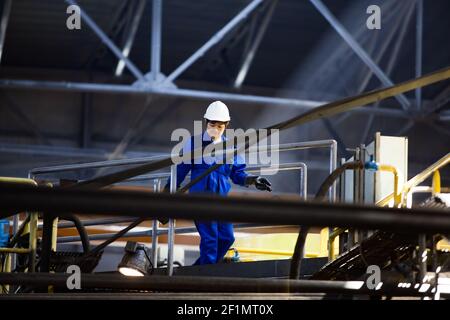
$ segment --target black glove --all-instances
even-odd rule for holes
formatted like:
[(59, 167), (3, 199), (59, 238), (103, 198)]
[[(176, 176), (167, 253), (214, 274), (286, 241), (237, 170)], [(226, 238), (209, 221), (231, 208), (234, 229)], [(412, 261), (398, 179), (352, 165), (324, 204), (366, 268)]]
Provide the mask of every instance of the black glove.
[(254, 186), (259, 190), (272, 192), (271, 184), (267, 179), (259, 176), (249, 176), (251, 175), (247, 176), (245, 182), (246, 186), (252, 185), (256, 185)]

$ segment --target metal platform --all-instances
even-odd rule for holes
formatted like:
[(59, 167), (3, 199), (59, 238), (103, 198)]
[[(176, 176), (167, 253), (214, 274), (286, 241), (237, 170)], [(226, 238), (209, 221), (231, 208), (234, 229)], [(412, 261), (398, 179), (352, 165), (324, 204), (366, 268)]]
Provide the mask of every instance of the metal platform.
[[(174, 268), (174, 275), (187, 276), (199, 276), (222, 277), (234, 277), (257, 278), (288, 278), (291, 259), (285, 259), (283, 260), (272, 260), (252, 262), (222, 263), (211, 265), (186, 266), (182, 267)], [(301, 278), (308, 278), (327, 263), (327, 258), (308, 258), (302, 260), (301, 274)], [(159, 268), (154, 271), (154, 275), (163, 275), (167, 272), (165, 268)]]

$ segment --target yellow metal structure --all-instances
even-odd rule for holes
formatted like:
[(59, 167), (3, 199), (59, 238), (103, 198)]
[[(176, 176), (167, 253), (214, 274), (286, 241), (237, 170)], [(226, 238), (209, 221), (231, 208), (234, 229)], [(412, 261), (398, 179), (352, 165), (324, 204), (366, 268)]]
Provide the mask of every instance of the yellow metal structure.
[(394, 189), (393, 193), (394, 205), (396, 208), (401, 202), (402, 197), (399, 191), (399, 180), (398, 171), (395, 166), (390, 165), (380, 164), (378, 168), (379, 171), (391, 172), (394, 176)]
[[(237, 237), (233, 246), (238, 252), (240, 257), (240, 261), (256, 261), (278, 259), (288, 259), (292, 257), (298, 234), (296, 233), (285, 233), (283, 234), (269, 234), (253, 235), (245, 237)], [(328, 228), (322, 228), (319, 233), (315, 232), (311, 232), (307, 235), (305, 247), (305, 256), (309, 258), (322, 257), (327, 257), (328, 253)], [(234, 254), (234, 250), (229, 250), (226, 257), (231, 258)], [(277, 248), (284, 248), (284, 250), (280, 250)], [(337, 247), (333, 249), (337, 250)]]
[[(383, 164), (378, 164), (378, 171), (391, 172), (394, 176), (394, 190), (392, 194), (392, 199), (394, 199), (394, 206), (399, 206), (401, 202), (402, 198), (401, 194), (399, 191), (399, 178), (398, 171), (395, 166)], [(329, 247), (328, 256), (330, 262), (335, 259), (337, 250), (335, 250), (336, 246), (336, 240), (340, 235), (346, 231), (346, 229), (340, 228), (334, 228), (332, 233), (328, 236), (328, 249)]]
[[(408, 194), (416, 187), (430, 176), (433, 175), (432, 187), (430, 191), (434, 194), (442, 192), (439, 170), (450, 163), (450, 152), (447, 155), (443, 157), (426, 169), (405, 183), (401, 191), (399, 188), (399, 182), (398, 173), (395, 167), (388, 165), (379, 165), (379, 170), (391, 172), (394, 174), (394, 190), (392, 193), (376, 203), (377, 206), (387, 206), (393, 199), (395, 208), (399, 206), (405, 207)], [(335, 257), (334, 244), (337, 237), (345, 231), (345, 229), (339, 228), (335, 228), (333, 232), (330, 234), (329, 241), (329, 258), (331, 262)], [(438, 246), (443, 248), (450, 247), (446, 241), (441, 241)]]
[[(25, 227), (23, 232), (29, 232), (29, 248), (0, 248), (0, 253), (6, 253), (9, 261), (9, 254), (13, 253), (20, 254), (30, 254), (31, 266), (31, 270), (28, 272), (34, 272), (35, 266), (35, 261), (37, 242), (38, 216), (38, 212), (31, 212), (29, 221)], [(12, 184), (37, 186), (37, 182), (31, 179), (6, 177), (0, 177), (0, 182)]]
[(437, 170), (433, 173), (432, 184), (432, 194), (434, 195), (438, 193), (441, 193), (441, 180), (439, 170)]
[[(443, 157), (433, 164), (417, 175), (406, 182), (401, 191), (402, 202), (402, 206), (406, 206), (406, 201), (407, 195), (411, 192), (413, 188), (417, 186), (436, 172), (450, 163), (450, 153), (449, 153)], [(376, 203), (376, 205), (381, 206), (385, 206), (389, 204), (394, 198), (394, 192)]]

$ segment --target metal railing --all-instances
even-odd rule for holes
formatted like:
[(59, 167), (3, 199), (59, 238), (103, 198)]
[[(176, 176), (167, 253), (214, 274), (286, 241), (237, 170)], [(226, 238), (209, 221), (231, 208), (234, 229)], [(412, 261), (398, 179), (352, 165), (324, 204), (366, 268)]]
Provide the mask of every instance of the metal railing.
[[(405, 205), (406, 198), (407, 198), (409, 193), (413, 188), (417, 186), (429, 177), (436, 171), (444, 167), (450, 163), (450, 152), (433, 164), (406, 182), (403, 186), (401, 190), (402, 198), (402, 204)], [(375, 203), (379, 206), (387, 206), (394, 197), (394, 193), (392, 193)]]
[[(441, 188), (440, 181), (439, 169), (441, 169), (450, 163), (450, 153), (449, 153), (421, 172), (406, 182), (402, 188), (398, 188), (398, 174), (396, 168), (392, 166), (380, 165), (380, 171), (388, 171), (394, 173), (394, 190), (393, 192), (377, 202), (376, 205), (381, 207), (386, 206), (392, 201), (394, 201), (394, 208), (400, 205), (404, 207), (410, 207), (412, 203), (412, 195), (418, 192), (428, 192), (433, 194), (442, 190), (450, 190), (449, 188)], [(335, 259), (334, 246), (335, 239), (347, 230), (344, 228), (334, 228), (330, 234), (328, 243), (329, 251), (329, 261)], [(432, 175), (433, 175), (433, 187), (425, 186), (419, 187), (418, 185), (420, 184)]]
[[(147, 163), (167, 157), (166, 155), (132, 159), (111, 160), (87, 163), (64, 165), (49, 167), (33, 168), (29, 173), (29, 177), (34, 179), (39, 175), (53, 173), (58, 173), (76, 170), (110, 167)], [(317, 141), (311, 141), (267, 146), (272, 152), (283, 151), (283, 152), (316, 148), (329, 148), (329, 173), (333, 172), (336, 168), (337, 164), (337, 142), (334, 140), (321, 140)], [(174, 238), (175, 234), (187, 230), (180, 228), (178, 231), (173, 220), (169, 219), (169, 229), (158, 231), (158, 220), (153, 220), (152, 231), (152, 246), (153, 262), (157, 262), (157, 257), (158, 235), (168, 233), (168, 272), (170, 276), (173, 266), (170, 262), (173, 261)], [(174, 191), (174, 181), (176, 178), (176, 170), (171, 170), (171, 173), (163, 173), (143, 175), (127, 180), (127, 181), (150, 180), (154, 180), (153, 189), (160, 192), (162, 179), (171, 177), (171, 190)], [(300, 191), (304, 200), (307, 196), (307, 167), (303, 162), (289, 164), (279, 164), (279, 170), (286, 170), (299, 169), (301, 173), (300, 184)], [(330, 190), (329, 195), (333, 202), (336, 198), (336, 185), (334, 184)], [(58, 240), (58, 242), (71, 242), (80, 240), (75, 237), (72, 238), (66, 237)], [(264, 170), (263, 166), (249, 167), (245, 170), (249, 172), (259, 169)], [(127, 236), (147, 235), (149, 233), (144, 231), (140, 233), (128, 233)], [(103, 235), (94, 235), (89, 239), (103, 239)], [(106, 234), (105, 239), (109, 238), (112, 235)], [(109, 223), (113, 223), (110, 218)]]
[[(14, 239), (19, 237), (18, 231), (25, 227), (28, 223), (29, 231), (29, 243), (28, 248), (0, 248), (0, 253), (7, 253), (13, 255), (9, 263), (11, 264), (7, 263), (7, 269), (14, 270), (16, 266), (16, 254), (30, 254), (29, 272), (34, 272), (35, 268), (35, 261), (37, 242), (37, 236), (38, 212), (27, 213), (30, 218), (23, 222), (23, 226), (19, 227), (19, 214), (14, 215), (13, 220), (13, 231)], [(4, 177), (0, 177), (0, 182), (13, 183), (11, 184), (24, 185), (37, 186), (37, 182), (31, 179), (20, 178)]]

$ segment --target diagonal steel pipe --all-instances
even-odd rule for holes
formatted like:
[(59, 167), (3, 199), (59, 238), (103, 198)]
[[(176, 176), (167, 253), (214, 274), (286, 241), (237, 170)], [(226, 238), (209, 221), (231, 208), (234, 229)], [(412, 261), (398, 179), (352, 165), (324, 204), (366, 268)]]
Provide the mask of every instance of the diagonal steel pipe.
[[(380, 80), (384, 85), (392, 87), (393, 83), (367, 53), (354, 39), (351, 35), (324, 4), (321, 0), (309, 0), (324, 17), (336, 31), (373, 72)], [(399, 102), (404, 110), (407, 111), (410, 106), (410, 101), (402, 94), (395, 97)]]
[[(138, 6), (137, 6), (135, 14), (133, 18), (130, 30), (122, 50), (123, 55), (128, 58), (135, 40), (137, 31), (145, 8), (146, 0), (139, 0)], [(121, 76), (123, 72), (125, 65), (125, 61), (120, 58), (115, 71), (115, 76)]]
[(12, 212), (22, 211), (39, 212), (68, 212), (85, 213), (95, 215), (111, 215), (134, 216), (147, 219), (170, 218), (193, 220), (212, 220), (242, 222), (254, 222), (277, 225), (328, 226), (346, 227), (362, 229), (376, 229), (413, 234), (418, 233), (442, 233), (446, 234), (450, 232), (450, 215), (449, 211), (427, 208), (405, 209), (361, 205), (333, 204), (322, 202), (306, 202), (295, 200), (282, 200), (276, 199), (225, 197), (201, 195), (172, 194), (106, 190), (74, 190), (59, 188), (37, 187), (20, 187), (9, 184), (3, 183), (0, 186), (0, 217), (8, 216)]
[(139, 69), (132, 63), (103, 31), (101, 29), (95, 22), (78, 4), (75, 0), (64, 0), (67, 4), (76, 6), (80, 9), (80, 13), (82, 18), (92, 30), (102, 41), (116, 56), (120, 60), (124, 61), (125, 65), (136, 78), (142, 81), (146, 81), (145, 77)]
[(172, 82), (182, 73), (201, 57), (212, 47), (220, 41), (231, 30), (242, 21), (265, 0), (254, 0), (248, 5), (240, 12), (228, 23), (221, 29), (209, 40), (176, 69), (164, 80), (164, 85)]

